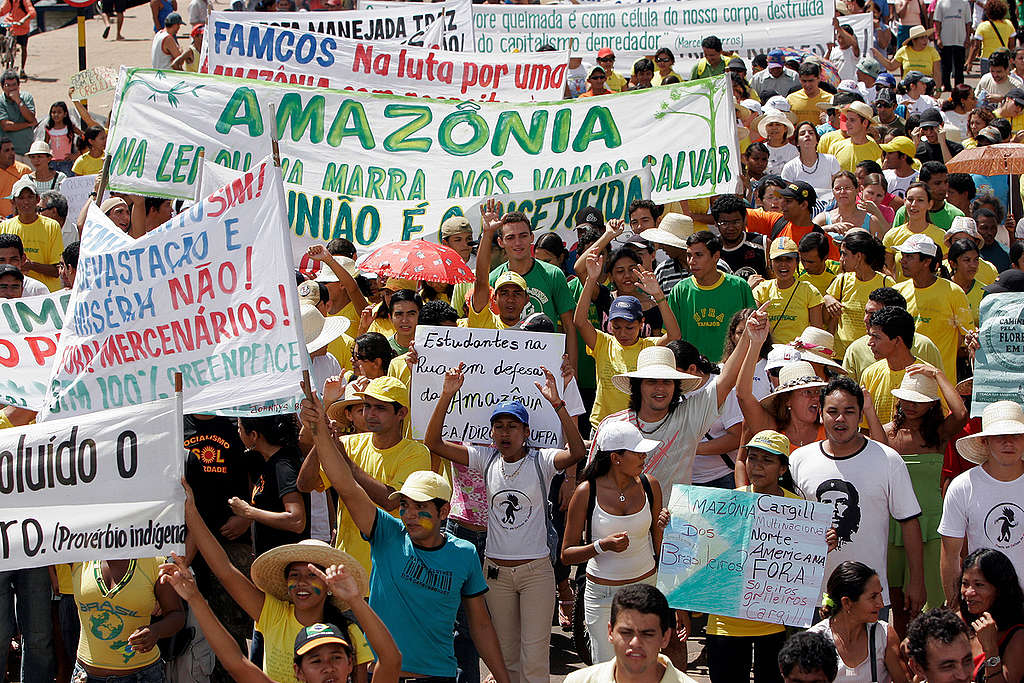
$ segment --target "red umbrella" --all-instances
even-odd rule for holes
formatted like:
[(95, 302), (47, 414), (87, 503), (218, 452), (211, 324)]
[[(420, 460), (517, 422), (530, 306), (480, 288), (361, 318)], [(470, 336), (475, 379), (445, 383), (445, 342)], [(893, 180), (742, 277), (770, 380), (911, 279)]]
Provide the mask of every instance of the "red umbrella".
[(475, 276), (458, 253), (446, 246), (422, 240), (410, 240), (390, 243), (377, 249), (365, 257), (358, 265), (361, 270), (373, 272), (384, 278), (390, 277), (418, 281), (426, 281), (450, 284), (474, 282)]

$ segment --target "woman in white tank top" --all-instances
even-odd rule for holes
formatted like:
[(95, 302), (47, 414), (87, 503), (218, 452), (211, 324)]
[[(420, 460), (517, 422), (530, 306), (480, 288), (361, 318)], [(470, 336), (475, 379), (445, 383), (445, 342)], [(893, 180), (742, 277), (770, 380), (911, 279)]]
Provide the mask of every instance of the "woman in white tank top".
[(835, 644), (838, 657), (838, 673), (836, 680), (845, 683), (908, 683), (910, 678), (899, 655), (899, 639), (894, 630), (887, 622), (877, 619), (883, 606), (882, 587), (876, 571), (863, 563), (846, 561), (840, 564), (829, 577), (821, 611), (825, 619), (808, 630), (826, 634)]
[(615, 656), (608, 635), (612, 597), (621, 586), (642, 582), (655, 585), (657, 576), (656, 558), (659, 553), (663, 527), (658, 521), (662, 507), (662, 492), (659, 483), (652, 477), (643, 474), (646, 454), (659, 445), (659, 441), (646, 439), (637, 427), (629, 421), (604, 421), (596, 436), (597, 453), (582, 474), (582, 482), (576, 489), (569, 504), (562, 550), (562, 562), (567, 565), (586, 563), (587, 582), (584, 595), (585, 621), (588, 630), (593, 664), (608, 661)]

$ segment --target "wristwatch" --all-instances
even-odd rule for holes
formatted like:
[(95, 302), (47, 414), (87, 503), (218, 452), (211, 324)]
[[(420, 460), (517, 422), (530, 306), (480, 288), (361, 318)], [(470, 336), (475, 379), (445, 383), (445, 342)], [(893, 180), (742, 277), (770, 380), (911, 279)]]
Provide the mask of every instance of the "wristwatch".
[(1001, 664), (1001, 656), (997, 655), (986, 658), (985, 663), (985, 667), (999, 667)]

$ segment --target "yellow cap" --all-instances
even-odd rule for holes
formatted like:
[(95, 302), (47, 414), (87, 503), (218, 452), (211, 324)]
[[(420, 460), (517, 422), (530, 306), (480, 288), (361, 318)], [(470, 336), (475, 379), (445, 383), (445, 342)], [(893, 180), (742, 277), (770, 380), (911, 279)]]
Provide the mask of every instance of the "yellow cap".
[(494, 286), (495, 291), (502, 286), (508, 284), (512, 284), (523, 290), (524, 292), (528, 292), (528, 287), (526, 281), (519, 273), (512, 271), (506, 271), (499, 276), (495, 281)]
[(367, 397), (382, 401), (397, 403), (408, 408), (410, 404), (409, 390), (403, 382), (397, 378), (388, 376), (381, 376), (370, 381), (365, 389), (356, 395), (361, 398)]
[(451, 486), (441, 475), (428, 470), (415, 471), (407, 477), (400, 490), (390, 494), (389, 498), (394, 499), (400, 496), (405, 496), (417, 502), (425, 502), (436, 499), (450, 501), (453, 493)]
[(887, 153), (892, 152), (899, 152), (904, 154), (911, 159), (915, 159), (916, 155), (916, 147), (911, 139), (905, 136), (898, 136), (893, 138), (890, 142), (881, 144), (880, 147), (882, 151)]
[(384, 288), (393, 291), (405, 289), (411, 290), (415, 292), (418, 288), (418, 283), (412, 280), (397, 278), (388, 278), (384, 284)]
[(757, 448), (780, 456), (788, 460), (790, 454), (791, 448), (790, 440), (784, 434), (771, 430), (763, 430), (754, 435), (746, 445), (745, 448)]
[(786, 256), (798, 257), (798, 245), (793, 239), (787, 236), (782, 236), (777, 238), (771, 243), (770, 250), (770, 259), (774, 259), (779, 257)]

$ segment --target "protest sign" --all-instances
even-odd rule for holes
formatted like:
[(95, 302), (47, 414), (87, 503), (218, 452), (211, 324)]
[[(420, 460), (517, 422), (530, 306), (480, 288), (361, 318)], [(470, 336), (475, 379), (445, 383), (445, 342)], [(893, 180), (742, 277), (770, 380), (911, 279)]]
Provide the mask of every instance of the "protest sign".
[(278, 398), (282, 386), (296, 386), (308, 365), (287, 236), (280, 170), (264, 158), (241, 180), (211, 191), (204, 200), (134, 242), (126, 237), (93, 205), (83, 230), (77, 274), (68, 316), (58, 346), (45, 413), (52, 418), (153, 401), (170, 391), (174, 373), (183, 373), (185, 410), (194, 413)]
[(979, 347), (975, 354), (975, 359), (971, 409), (971, 416), (981, 416), (985, 407), (991, 403), (1002, 400), (1011, 400), (1024, 404), (1024, 293), (1008, 292), (986, 295), (981, 301), (980, 312)]
[(577, 55), (590, 57), (605, 47), (611, 48), (619, 59), (619, 68), (629, 73), (634, 60), (643, 56), (652, 56), (661, 47), (672, 49), (676, 56), (676, 70), (688, 77), (688, 66), (702, 57), (701, 40), (713, 34), (721, 39), (724, 50), (747, 58), (780, 46), (811, 49), (823, 54), (832, 38), (833, 5), (819, 0), (802, 0), (780, 4), (771, 0), (660, 0), (656, 2), (528, 5), (483, 4), (474, 6), (475, 50), (482, 53), (533, 52), (545, 44)]
[(568, 53), (553, 52), (487, 55), (345, 40), (331, 36), (284, 27), (241, 22), (225, 18), (208, 23), (204, 45), (208, 45), (207, 72), (217, 75), (305, 84), (344, 90), (451, 99), (514, 102), (558, 100), (562, 97), (566, 77)]
[[(633, 200), (650, 198), (653, 179), (649, 166), (640, 170), (564, 186), (565, 175), (553, 180), (548, 189), (494, 196), (502, 205), (502, 212), (520, 211), (530, 219), (534, 232), (535, 241), (546, 232), (556, 232), (570, 249), (577, 243), (575, 215), (583, 207), (594, 207), (601, 211), (606, 221), (617, 217), (629, 223), (628, 208)], [(480, 229), (480, 208), (488, 199), (480, 199), (467, 208), (465, 214), (478, 237)]]
[[(90, 199), (90, 195), (94, 189), (97, 175), (90, 175), (74, 176), (66, 178), (61, 182), (60, 191), (67, 201), (68, 207), (67, 220), (77, 227), (77, 221), (82, 208)], [(102, 205), (103, 201), (109, 198), (109, 192), (105, 189), (102, 197), (96, 201), (97, 205)]]
[[(299, 12), (231, 12), (230, 17), (233, 21), (262, 23), (293, 28), (358, 41), (379, 43), (384, 42), (431, 47), (437, 45), (435, 38), (440, 37), (440, 46), (449, 51), (474, 52), (473, 11), (472, 0), (446, 0), (440, 3), (398, 3), (392, 7), (370, 10)], [(227, 12), (212, 12), (209, 21), (228, 18)], [(439, 25), (440, 36), (436, 33)]]
[(173, 396), (161, 400), (88, 415), (0, 431), (0, 557), (0, 571), (109, 558), (132, 559), (184, 553), (186, 529), (183, 522), (185, 495), (180, 482), (183, 472), (183, 431), (179, 399)]
[(59, 291), (48, 295), (12, 300), (0, 299), (0, 398), (0, 404), (35, 410), (43, 405), (59, 334), (66, 314), (71, 293), (66, 291)]
[[(731, 86), (726, 76), (602, 97), (545, 103), (457, 102), (302, 87), (200, 74), (133, 69), (124, 74), (115, 101), (107, 147), (112, 155), (110, 188), (153, 196), (192, 199), (200, 149), (213, 162), (242, 170), (263, 154), (272, 125), (279, 139), (285, 180), (294, 184), (373, 199), (432, 201), (544, 189), (560, 177), (574, 183), (654, 165), (653, 201), (662, 202), (707, 196), (734, 189), (739, 166)], [(276, 120), (268, 120), (272, 104), (276, 109)]]
[(848, 25), (853, 31), (860, 49), (860, 55), (871, 55), (870, 49), (874, 44), (874, 24), (873, 15), (869, 12), (857, 14), (837, 17), (841, 25)]
[(422, 439), (443, 385), (445, 372), (464, 362), (465, 382), (449, 407), (442, 433), (444, 439), (472, 444), (491, 444), (489, 417), (494, 407), (503, 401), (519, 400), (530, 412), (530, 437), (527, 445), (539, 447), (558, 447), (563, 443), (560, 421), (552, 406), (541, 394), (533, 382), (546, 382), (541, 366), (555, 373), (561, 391), (560, 370), (565, 343), (564, 335), (505, 330), (429, 326), (421, 325), (416, 328), (415, 346), (419, 361), (412, 367), (412, 439)]
[(829, 504), (741, 491), (682, 485), (674, 485), (668, 507), (672, 518), (663, 535), (657, 586), (667, 597), (672, 607), (743, 619), (805, 627), (811, 624), (823, 580), (827, 547), (825, 533), (831, 525), (832, 510)]
[(81, 101), (93, 96), (113, 90), (116, 85), (118, 74), (116, 69), (106, 66), (97, 66), (79, 72), (73, 75), (70, 80), (70, 96), (73, 101)]

